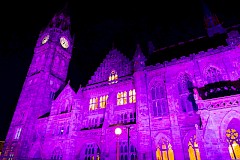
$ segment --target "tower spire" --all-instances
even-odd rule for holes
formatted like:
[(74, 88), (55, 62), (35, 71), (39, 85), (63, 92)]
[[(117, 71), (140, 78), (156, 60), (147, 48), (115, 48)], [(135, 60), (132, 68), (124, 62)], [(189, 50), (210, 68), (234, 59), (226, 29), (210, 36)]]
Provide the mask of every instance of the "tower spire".
[(208, 36), (211, 37), (215, 35), (216, 34), (221, 34), (225, 32), (225, 30), (219, 20), (217, 16), (218, 15), (213, 14), (210, 10), (206, 3), (205, 4), (204, 0), (200, 0), (201, 3), (204, 16), (205, 27), (207, 30)]
[(134, 64), (134, 70), (137, 71), (143, 69), (145, 66), (146, 57), (144, 55), (139, 44), (137, 44), (136, 50), (133, 58)]

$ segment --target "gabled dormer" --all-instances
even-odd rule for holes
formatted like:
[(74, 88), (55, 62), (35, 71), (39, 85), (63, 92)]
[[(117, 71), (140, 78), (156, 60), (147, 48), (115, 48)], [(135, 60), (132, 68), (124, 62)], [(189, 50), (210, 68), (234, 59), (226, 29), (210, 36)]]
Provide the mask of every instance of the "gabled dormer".
[(133, 72), (133, 66), (131, 61), (125, 56), (116, 49), (112, 49), (100, 65), (97, 69), (94, 74), (91, 78), (91, 80), (89, 80), (88, 85), (94, 84), (102, 82), (106, 82), (108, 81), (110, 85), (111, 84), (117, 83), (119, 78), (129, 75), (131, 75)]

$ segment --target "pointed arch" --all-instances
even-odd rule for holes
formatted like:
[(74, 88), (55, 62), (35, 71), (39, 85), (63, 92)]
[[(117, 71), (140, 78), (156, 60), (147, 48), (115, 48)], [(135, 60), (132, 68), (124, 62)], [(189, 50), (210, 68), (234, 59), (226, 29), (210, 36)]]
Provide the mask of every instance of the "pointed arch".
[(167, 136), (165, 134), (159, 133), (158, 134), (155, 139), (155, 151), (156, 155), (155, 155), (157, 160), (174, 160), (174, 153), (171, 139)]
[(164, 82), (163, 79), (155, 78), (151, 80), (149, 84), (149, 91), (148, 91), (150, 96), (151, 102), (151, 106), (153, 114), (156, 117), (160, 117), (165, 116), (169, 114), (169, 109), (168, 105), (167, 96), (166, 87)]
[(91, 139), (88, 139), (81, 144), (83, 144), (79, 150), (79, 153), (77, 157), (76, 158), (80, 160), (86, 160), (90, 159), (90, 160), (94, 159), (99, 160), (101, 155), (101, 149), (98, 143)]
[(240, 125), (239, 127), (240, 121), (240, 114), (238, 111), (232, 110), (226, 114), (221, 123), (220, 130), (221, 137), (223, 140), (223, 142), (227, 142), (224, 144), (228, 147), (229, 155), (231, 158), (232, 159), (240, 159), (240, 136), (239, 138), (240, 132)]
[(204, 70), (204, 76), (207, 82), (210, 83), (218, 82), (222, 80), (223, 80), (221, 68), (220, 70), (218, 67), (211, 65), (207, 66)]
[(200, 157), (200, 153), (197, 140), (196, 134), (196, 130), (194, 129), (190, 131), (185, 135), (185, 136), (183, 140), (184, 150), (184, 157), (187, 159), (194, 160), (198, 160), (202, 159)]
[(226, 131), (230, 122), (233, 120), (231, 119), (236, 119), (240, 121), (240, 112), (235, 110), (231, 110), (231, 111), (227, 113), (224, 117), (221, 122), (220, 129), (220, 136), (222, 139), (226, 139)]
[(57, 147), (55, 147), (51, 155), (51, 160), (62, 160), (63, 158), (63, 152), (61, 147), (59, 146)]
[(189, 73), (184, 72), (182, 73), (180, 73), (177, 79), (178, 90), (179, 94), (179, 103), (182, 109), (182, 112), (190, 112), (197, 109), (194, 99), (192, 91), (193, 89), (193, 85), (192, 78)]

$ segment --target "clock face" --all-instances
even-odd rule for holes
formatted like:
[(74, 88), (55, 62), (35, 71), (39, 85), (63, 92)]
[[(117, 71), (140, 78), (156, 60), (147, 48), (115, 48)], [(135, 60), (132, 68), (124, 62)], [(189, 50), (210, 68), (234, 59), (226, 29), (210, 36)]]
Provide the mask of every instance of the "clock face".
[(44, 44), (48, 41), (49, 37), (49, 35), (46, 35), (42, 40), (42, 44)]
[(60, 40), (60, 42), (63, 48), (68, 48), (69, 46), (68, 40), (64, 37), (61, 37)]

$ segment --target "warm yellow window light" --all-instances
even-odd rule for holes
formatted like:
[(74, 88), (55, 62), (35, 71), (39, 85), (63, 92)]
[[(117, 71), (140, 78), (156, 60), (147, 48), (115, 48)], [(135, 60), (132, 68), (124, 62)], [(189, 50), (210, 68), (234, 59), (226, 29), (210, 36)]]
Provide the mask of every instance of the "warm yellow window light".
[(112, 70), (110, 74), (108, 80), (110, 85), (111, 84), (119, 82), (118, 81), (118, 76), (116, 71), (114, 70)]
[(230, 155), (232, 159), (240, 159), (240, 153), (239, 138), (239, 134), (236, 129), (227, 129), (226, 134), (227, 141), (229, 144), (228, 148), (229, 150)]
[(160, 144), (159, 145), (159, 146), (156, 151), (156, 160), (174, 160), (174, 152), (173, 152), (171, 144), (165, 139), (163, 137), (162, 140)]
[(198, 143), (196, 141), (196, 135), (192, 135), (194, 136), (190, 137), (188, 144), (188, 151), (190, 160), (200, 160), (200, 152), (198, 147)]
[(129, 91), (129, 103), (135, 103), (136, 101), (136, 94), (135, 89), (133, 89)]
[(106, 108), (107, 103), (108, 95), (103, 95), (105, 96), (101, 96), (100, 99), (100, 108)]

